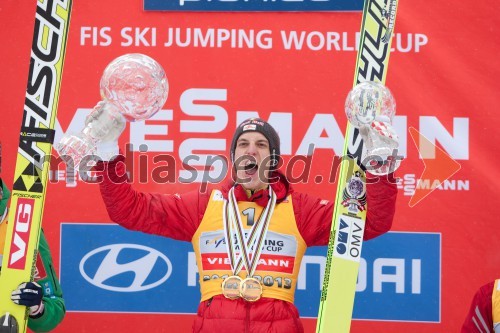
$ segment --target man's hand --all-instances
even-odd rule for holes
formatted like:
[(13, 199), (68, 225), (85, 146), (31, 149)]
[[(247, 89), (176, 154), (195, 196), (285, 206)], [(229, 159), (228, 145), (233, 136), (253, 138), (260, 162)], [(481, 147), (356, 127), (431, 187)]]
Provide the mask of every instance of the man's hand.
[(118, 139), (126, 126), (126, 122), (124, 117), (120, 115), (119, 111), (111, 104), (100, 101), (86, 118), (85, 124), (91, 128), (92, 136), (97, 139), (96, 148), (96, 154), (99, 160), (107, 162), (110, 161), (119, 154)]
[(43, 296), (43, 292), (42, 288), (38, 283), (34, 282), (27, 282), (19, 285), (18, 289), (14, 290), (11, 295), (11, 300), (15, 303), (19, 305), (23, 305), (29, 307), (29, 313), (30, 317), (38, 317), (42, 315), (44, 311), (44, 305), (42, 300)]
[(96, 154), (99, 160), (106, 162), (112, 161), (119, 153), (119, 150), (118, 141), (116, 140), (117, 141), (99, 142), (96, 145)]
[(360, 133), (363, 139), (365, 146), (365, 150), (363, 156), (363, 163), (367, 169), (367, 171), (375, 175), (385, 175), (394, 172), (401, 164), (402, 157), (397, 155), (399, 144), (399, 138), (388, 117), (382, 116), (377, 116), (373, 122), (368, 127), (367, 125), (360, 127)]

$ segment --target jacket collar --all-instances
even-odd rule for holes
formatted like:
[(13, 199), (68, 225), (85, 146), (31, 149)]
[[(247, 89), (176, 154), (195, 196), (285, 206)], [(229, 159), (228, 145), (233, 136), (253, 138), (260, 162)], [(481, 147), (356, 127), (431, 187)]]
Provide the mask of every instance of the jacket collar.
[[(267, 188), (254, 192), (249, 198), (246, 192), (242, 185), (236, 183), (231, 179), (230, 179), (224, 183), (221, 189), (224, 198), (227, 198), (227, 195), (231, 187), (235, 187), (234, 193), (237, 201), (245, 201), (254, 202), (263, 207), (267, 205), (269, 198), (269, 193)], [(271, 175), (271, 183), (270, 185), (274, 191), (277, 197), (277, 203), (279, 203), (286, 199), (288, 195), (292, 193), (293, 189), (283, 173), (279, 171), (273, 171)]]

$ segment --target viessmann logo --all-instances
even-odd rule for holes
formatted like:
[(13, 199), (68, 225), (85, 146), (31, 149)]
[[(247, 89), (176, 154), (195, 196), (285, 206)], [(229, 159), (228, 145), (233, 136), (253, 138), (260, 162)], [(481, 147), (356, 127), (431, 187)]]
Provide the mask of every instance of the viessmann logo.
[(97, 287), (111, 291), (122, 292), (137, 292), (151, 289), (163, 283), (170, 277), (172, 270), (172, 266), (170, 260), (162, 253), (150, 247), (134, 244), (111, 244), (93, 250), (85, 255), (80, 262), (79, 269), (81, 274), (88, 282)]

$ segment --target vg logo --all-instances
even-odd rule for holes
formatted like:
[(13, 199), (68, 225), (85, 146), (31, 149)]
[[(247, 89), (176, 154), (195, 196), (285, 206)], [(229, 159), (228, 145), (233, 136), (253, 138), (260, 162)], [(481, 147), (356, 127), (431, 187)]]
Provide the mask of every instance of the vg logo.
[(162, 253), (155, 249), (142, 245), (126, 243), (128, 244), (113, 244), (100, 247), (89, 252), (80, 261), (79, 268), (81, 275), (91, 284), (99, 288), (119, 292), (135, 292), (147, 290), (155, 287), (163, 283), (170, 277), (172, 270), (172, 265), (169, 259)]

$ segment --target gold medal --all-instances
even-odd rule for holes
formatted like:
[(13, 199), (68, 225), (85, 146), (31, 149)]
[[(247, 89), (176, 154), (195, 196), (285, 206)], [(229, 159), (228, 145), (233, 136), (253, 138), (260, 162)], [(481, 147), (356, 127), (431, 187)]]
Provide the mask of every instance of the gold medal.
[(239, 276), (228, 276), (222, 283), (222, 292), (225, 297), (229, 299), (234, 300), (240, 297), (240, 287), (242, 280)]
[(242, 298), (249, 302), (254, 302), (260, 299), (263, 291), (261, 283), (256, 279), (252, 277), (249, 277), (241, 281), (240, 285), (240, 289), (239, 291)]

